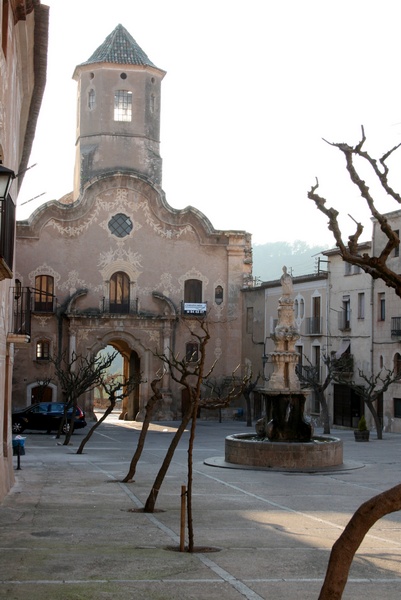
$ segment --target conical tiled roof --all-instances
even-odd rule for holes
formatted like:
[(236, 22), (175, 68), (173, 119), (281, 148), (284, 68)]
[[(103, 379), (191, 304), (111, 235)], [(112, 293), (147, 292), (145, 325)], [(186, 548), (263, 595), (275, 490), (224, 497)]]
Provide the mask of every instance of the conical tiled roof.
[(120, 23), (107, 37), (105, 40), (97, 49), (88, 60), (79, 66), (97, 63), (108, 63), (125, 64), (149, 66), (157, 68), (150, 60), (134, 39)]

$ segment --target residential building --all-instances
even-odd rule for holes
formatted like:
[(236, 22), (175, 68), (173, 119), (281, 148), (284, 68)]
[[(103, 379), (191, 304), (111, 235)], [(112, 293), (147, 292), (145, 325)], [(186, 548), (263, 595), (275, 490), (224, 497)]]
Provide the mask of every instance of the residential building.
[[(252, 373), (254, 380), (260, 373), (260, 378), (254, 398), (254, 408), (255, 418), (259, 417), (263, 409), (258, 389), (265, 387), (265, 381), (272, 373), (272, 365), (269, 361), (269, 353), (274, 350), (274, 342), (271, 338), (278, 320), (278, 302), (282, 292), (280, 280), (276, 280), (243, 290), (244, 302), (243, 331), (243, 362)], [(299, 368), (304, 364), (317, 366), (319, 373), (323, 374), (323, 367), (322, 354), (327, 353), (328, 343), (327, 315), (328, 299), (328, 272), (320, 271), (315, 274), (293, 277), (294, 317), (300, 336), (295, 348), (299, 354)], [(320, 411), (313, 394), (308, 394), (305, 409), (306, 413), (318, 415)]]
[[(23, 407), (44, 397), (52, 401), (62, 398), (62, 391), (55, 377), (50, 357), (62, 353), (94, 357), (102, 350), (112, 347), (122, 355), (125, 375), (141, 374), (142, 382), (123, 406), (122, 417), (129, 419), (142, 419), (145, 404), (152, 393), (150, 384), (161, 369), (160, 353), (171, 353), (190, 362), (198, 359), (198, 341), (193, 334), (197, 318), (207, 319), (210, 337), (207, 349), (206, 371), (215, 363), (214, 377), (229, 376), (241, 362), (242, 289), (251, 278), (252, 264), (251, 237), (246, 231), (216, 231), (205, 215), (191, 206), (178, 211), (168, 204), (162, 189), (162, 160), (160, 154), (161, 83), (166, 73), (154, 64), (122, 25), (118, 25), (89, 59), (76, 67), (74, 74), (78, 87), (78, 104), (74, 190), (59, 200), (45, 204), (17, 226), (17, 275), (23, 289), (32, 292), (31, 344), (20, 351), (13, 391), (14, 406)], [(166, 372), (162, 382), (163, 401), (157, 407), (155, 418), (170, 419), (180, 416), (185, 399), (180, 385)], [(93, 393), (89, 392), (78, 400), (88, 412), (93, 408)]]
[(0, 200), (0, 402), (1, 423), (0, 436), (0, 501), (10, 489), (14, 481), (12, 457), (11, 412), (11, 389), (16, 352), (19, 345), (26, 346), (29, 339), (29, 330), (22, 333), (20, 328), (21, 304), (18, 284), (15, 280), (14, 252), (15, 238), (15, 205), (24, 174), (27, 168), (46, 79), (48, 28), (48, 7), (40, 4), (40, 0), (0, 0), (0, 37), (1, 41), (0, 58), (0, 170), (9, 169), (16, 175), (8, 194)]

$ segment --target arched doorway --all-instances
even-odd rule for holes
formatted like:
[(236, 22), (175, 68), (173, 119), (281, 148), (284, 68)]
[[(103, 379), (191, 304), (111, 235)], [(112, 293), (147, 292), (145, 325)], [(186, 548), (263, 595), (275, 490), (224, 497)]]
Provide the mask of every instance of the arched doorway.
[[(137, 352), (131, 349), (125, 340), (114, 339), (109, 341), (108, 345), (98, 353), (104, 355), (109, 354), (118, 353), (111, 366), (108, 370), (108, 375), (116, 377), (121, 377), (121, 380), (127, 380), (131, 378), (136, 378), (139, 382), (140, 378), (140, 358)], [(117, 405), (117, 409), (120, 410), (120, 419), (129, 420), (134, 420), (140, 410), (140, 387), (138, 384), (130, 393), (128, 397), (124, 397), (121, 402)], [(94, 394), (94, 406), (103, 409), (108, 406), (108, 398), (100, 388), (97, 388)]]

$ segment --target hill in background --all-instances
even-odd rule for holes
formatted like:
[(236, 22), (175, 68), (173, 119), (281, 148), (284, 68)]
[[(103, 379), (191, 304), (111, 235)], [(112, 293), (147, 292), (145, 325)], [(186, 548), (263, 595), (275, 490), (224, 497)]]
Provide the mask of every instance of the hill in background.
[[(297, 240), (291, 243), (283, 241), (263, 244), (253, 246), (253, 272), (254, 278), (263, 282), (279, 279), (282, 274), (282, 267), (286, 266), (290, 274), (294, 277), (308, 274), (312, 274), (318, 271), (318, 257), (325, 259), (320, 254), (323, 250), (327, 250), (330, 246), (309, 246), (307, 242)], [(326, 270), (326, 263), (321, 264), (321, 270)]]

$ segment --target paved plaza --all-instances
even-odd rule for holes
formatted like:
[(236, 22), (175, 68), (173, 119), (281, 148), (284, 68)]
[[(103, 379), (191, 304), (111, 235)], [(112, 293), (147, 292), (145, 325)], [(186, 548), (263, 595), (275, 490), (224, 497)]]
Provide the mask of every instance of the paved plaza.
[[(356, 508), (367, 499), (401, 481), (401, 435), (385, 434), (382, 442), (373, 434), (369, 443), (355, 443), (352, 431), (332, 431), (344, 440), (345, 468), (322, 473), (288, 473), (209, 466), (204, 460), (223, 458), (225, 435), (252, 431), (243, 423), (198, 421), (194, 458), (194, 515), (195, 545), (202, 551), (191, 554), (178, 552), (179, 543), (181, 486), (186, 484), (188, 432), (184, 435), (160, 492), (154, 514), (140, 512), (178, 422), (152, 424), (133, 484), (123, 484), (139, 435), (141, 424), (118, 421), (116, 414), (101, 425), (80, 456), (75, 453), (86, 430), (74, 433), (72, 446), (61, 446), (55, 436), (44, 433), (26, 433), (26, 455), (21, 457), (21, 469), (16, 471), (16, 485), (0, 506), (0, 532), (1, 562), (0, 597), (9, 600), (258, 600), (312, 600), (318, 598), (332, 545)], [(355, 600), (377, 599), (398, 600), (401, 596), (401, 514), (395, 513), (377, 523), (365, 539), (354, 560), (343, 598)]]

